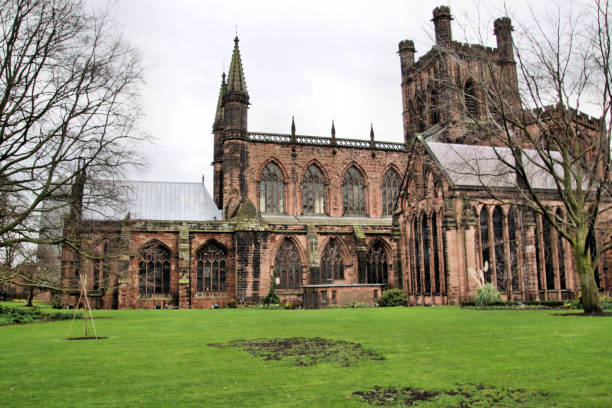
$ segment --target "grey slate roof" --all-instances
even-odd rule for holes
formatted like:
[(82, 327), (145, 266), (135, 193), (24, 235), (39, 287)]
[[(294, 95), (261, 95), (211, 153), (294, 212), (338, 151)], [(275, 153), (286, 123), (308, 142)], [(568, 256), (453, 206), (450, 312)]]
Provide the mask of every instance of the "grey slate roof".
[[(514, 160), (510, 148), (430, 142), (423, 142), (439, 165), (441, 169), (454, 184), (458, 186), (480, 187), (485, 186), (496, 188), (512, 188), (517, 186), (514, 171), (503, 162), (514, 164)], [(555, 189), (553, 177), (542, 168), (542, 162), (536, 150), (524, 149), (522, 157), (524, 167), (532, 186), (537, 189)], [(552, 152), (551, 157), (561, 157), (557, 152)], [(555, 166), (560, 170), (560, 166)]]
[(222, 220), (222, 211), (217, 208), (203, 183), (158, 182), (138, 181), (121, 181), (117, 188), (122, 198), (121, 202), (100, 207), (90, 206), (84, 211), (83, 218), (91, 220), (118, 220), (123, 219), (129, 214), (131, 220), (201, 221)]

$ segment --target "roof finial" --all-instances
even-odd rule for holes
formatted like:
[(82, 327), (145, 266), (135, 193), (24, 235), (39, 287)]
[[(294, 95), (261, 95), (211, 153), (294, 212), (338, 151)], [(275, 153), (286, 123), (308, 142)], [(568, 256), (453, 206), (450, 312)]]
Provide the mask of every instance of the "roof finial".
[(331, 133), (332, 139), (335, 139), (336, 133), (334, 121), (332, 118), (332, 124)]
[(370, 138), (373, 142), (374, 138), (374, 134), (373, 125), (371, 121), (370, 137)]
[(231, 92), (236, 92), (244, 94), (248, 96), (246, 86), (240, 54), (238, 43), (238, 36), (234, 40), (235, 43), (232, 55), (227, 81), (227, 90)]
[(238, 41), (238, 36), (237, 32), (238, 30), (238, 26), (236, 23), (235, 25), (235, 41)]
[(296, 131), (294, 117), (292, 114), (292, 118), (291, 131), (292, 136), (295, 136)]

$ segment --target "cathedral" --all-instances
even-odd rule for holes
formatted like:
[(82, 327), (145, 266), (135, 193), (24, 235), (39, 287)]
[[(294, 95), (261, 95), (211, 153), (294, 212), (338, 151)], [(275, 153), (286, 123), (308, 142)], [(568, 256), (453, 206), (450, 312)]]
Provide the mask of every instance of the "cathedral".
[[(222, 75), (214, 124), (214, 188), (211, 195), (202, 183), (125, 182), (125, 207), (96, 211), (73, 208), (63, 232), (75, 236), (97, 256), (87, 258), (68, 246), (62, 250), (61, 262), (63, 286), (76, 288), (64, 299), (69, 305), (77, 302), (79, 277), (86, 276), (91, 299), (100, 308), (149, 308), (160, 307), (205, 308), (234, 304), (257, 304), (274, 288), (282, 302), (305, 308), (342, 307), (357, 303), (374, 306), (378, 297), (389, 287), (404, 290), (411, 305), (455, 305), (474, 298), (478, 273), (498, 287), (506, 299), (567, 299), (575, 297), (580, 287), (568, 246), (541, 216), (492, 198), (488, 189), (513, 190), (504, 177), (492, 177), (485, 181), (465, 164), (488, 158), (487, 165), (495, 167), (500, 149), (486, 144), (467, 124), (467, 119), (484, 115), (475, 85), (463, 77), (467, 68), (485, 59), (510, 87), (506, 99), (520, 107), (510, 18), (498, 18), (494, 23), (497, 48), (455, 42), (452, 37), (450, 8), (442, 6), (433, 10), (436, 44), (416, 62), (414, 43), (409, 40), (399, 42), (404, 134), (404, 144), (376, 140), (372, 129), (369, 140), (336, 138), (333, 122), (329, 136), (298, 135), (293, 124), (288, 135), (248, 129), (249, 94), (236, 36), (229, 71)], [(533, 174), (533, 182), (542, 192), (543, 199), (562, 216), (563, 209), (545, 175)], [(608, 292), (612, 287), (604, 261), (595, 273), (598, 286)], [(597, 131), (600, 121), (580, 114), (580, 126), (589, 131)], [(463, 98), (445, 84), (461, 83)], [(73, 192), (84, 189), (76, 183)]]

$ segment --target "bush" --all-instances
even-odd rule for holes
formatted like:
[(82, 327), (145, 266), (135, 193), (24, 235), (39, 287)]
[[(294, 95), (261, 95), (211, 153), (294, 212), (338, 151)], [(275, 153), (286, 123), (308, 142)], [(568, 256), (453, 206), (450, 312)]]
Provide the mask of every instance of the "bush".
[(237, 303), (235, 299), (233, 299), (227, 302), (227, 307), (230, 308), (237, 308)]
[(476, 306), (487, 306), (502, 302), (501, 295), (496, 287), (490, 283), (486, 283), (486, 284), (476, 291), (476, 295), (474, 299)]
[(473, 301), (462, 301), (461, 303), (461, 307), (471, 307), (475, 306), (475, 302)]
[(398, 289), (389, 289), (384, 292), (380, 298), (378, 298), (377, 302), (380, 307), (388, 307), (403, 306), (407, 306), (408, 303), (406, 295), (402, 290)]
[(53, 297), (52, 305), (53, 309), (62, 309), (64, 308), (64, 304), (60, 295), (56, 294)]

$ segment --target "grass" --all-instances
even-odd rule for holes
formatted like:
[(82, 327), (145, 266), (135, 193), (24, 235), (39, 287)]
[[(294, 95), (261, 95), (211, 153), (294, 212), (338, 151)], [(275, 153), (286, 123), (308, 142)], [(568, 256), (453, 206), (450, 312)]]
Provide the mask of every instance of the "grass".
[[(228, 407), (349, 407), (366, 406), (363, 400), (352, 392), (369, 390), (375, 387), (408, 387), (436, 391), (448, 391), (460, 384), (483, 384), (487, 387), (521, 389), (530, 396), (522, 406), (595, 407), (612, 406), (612, 352), (612, 318), (550, 316), (555, 311), (507, 311), (465, 310), (453, 307), (303, 310), (261, 310), (255, 309), (95, 311), (94, 316), (109, 318), (95, 320), (98, 334), (109, 338), (97, 341), (66, 341), (70, 321), (0, 327), (0, 406), (91, 407), (167, 406)], [(206, 345), (237, 340), (290, 337), (317, 337), (358, 343), (383, 355), (385, 360), (361, 360), (347, 368), (331, 362), (303, 367), (288, 359), (267, 361), (234, 347), (219, 348)], [(420, 403), (422, 407), (453, 406), (459, 400), (443, 397)], [(71, 336), (82, 336), (81, 324), (75, 323)]]

